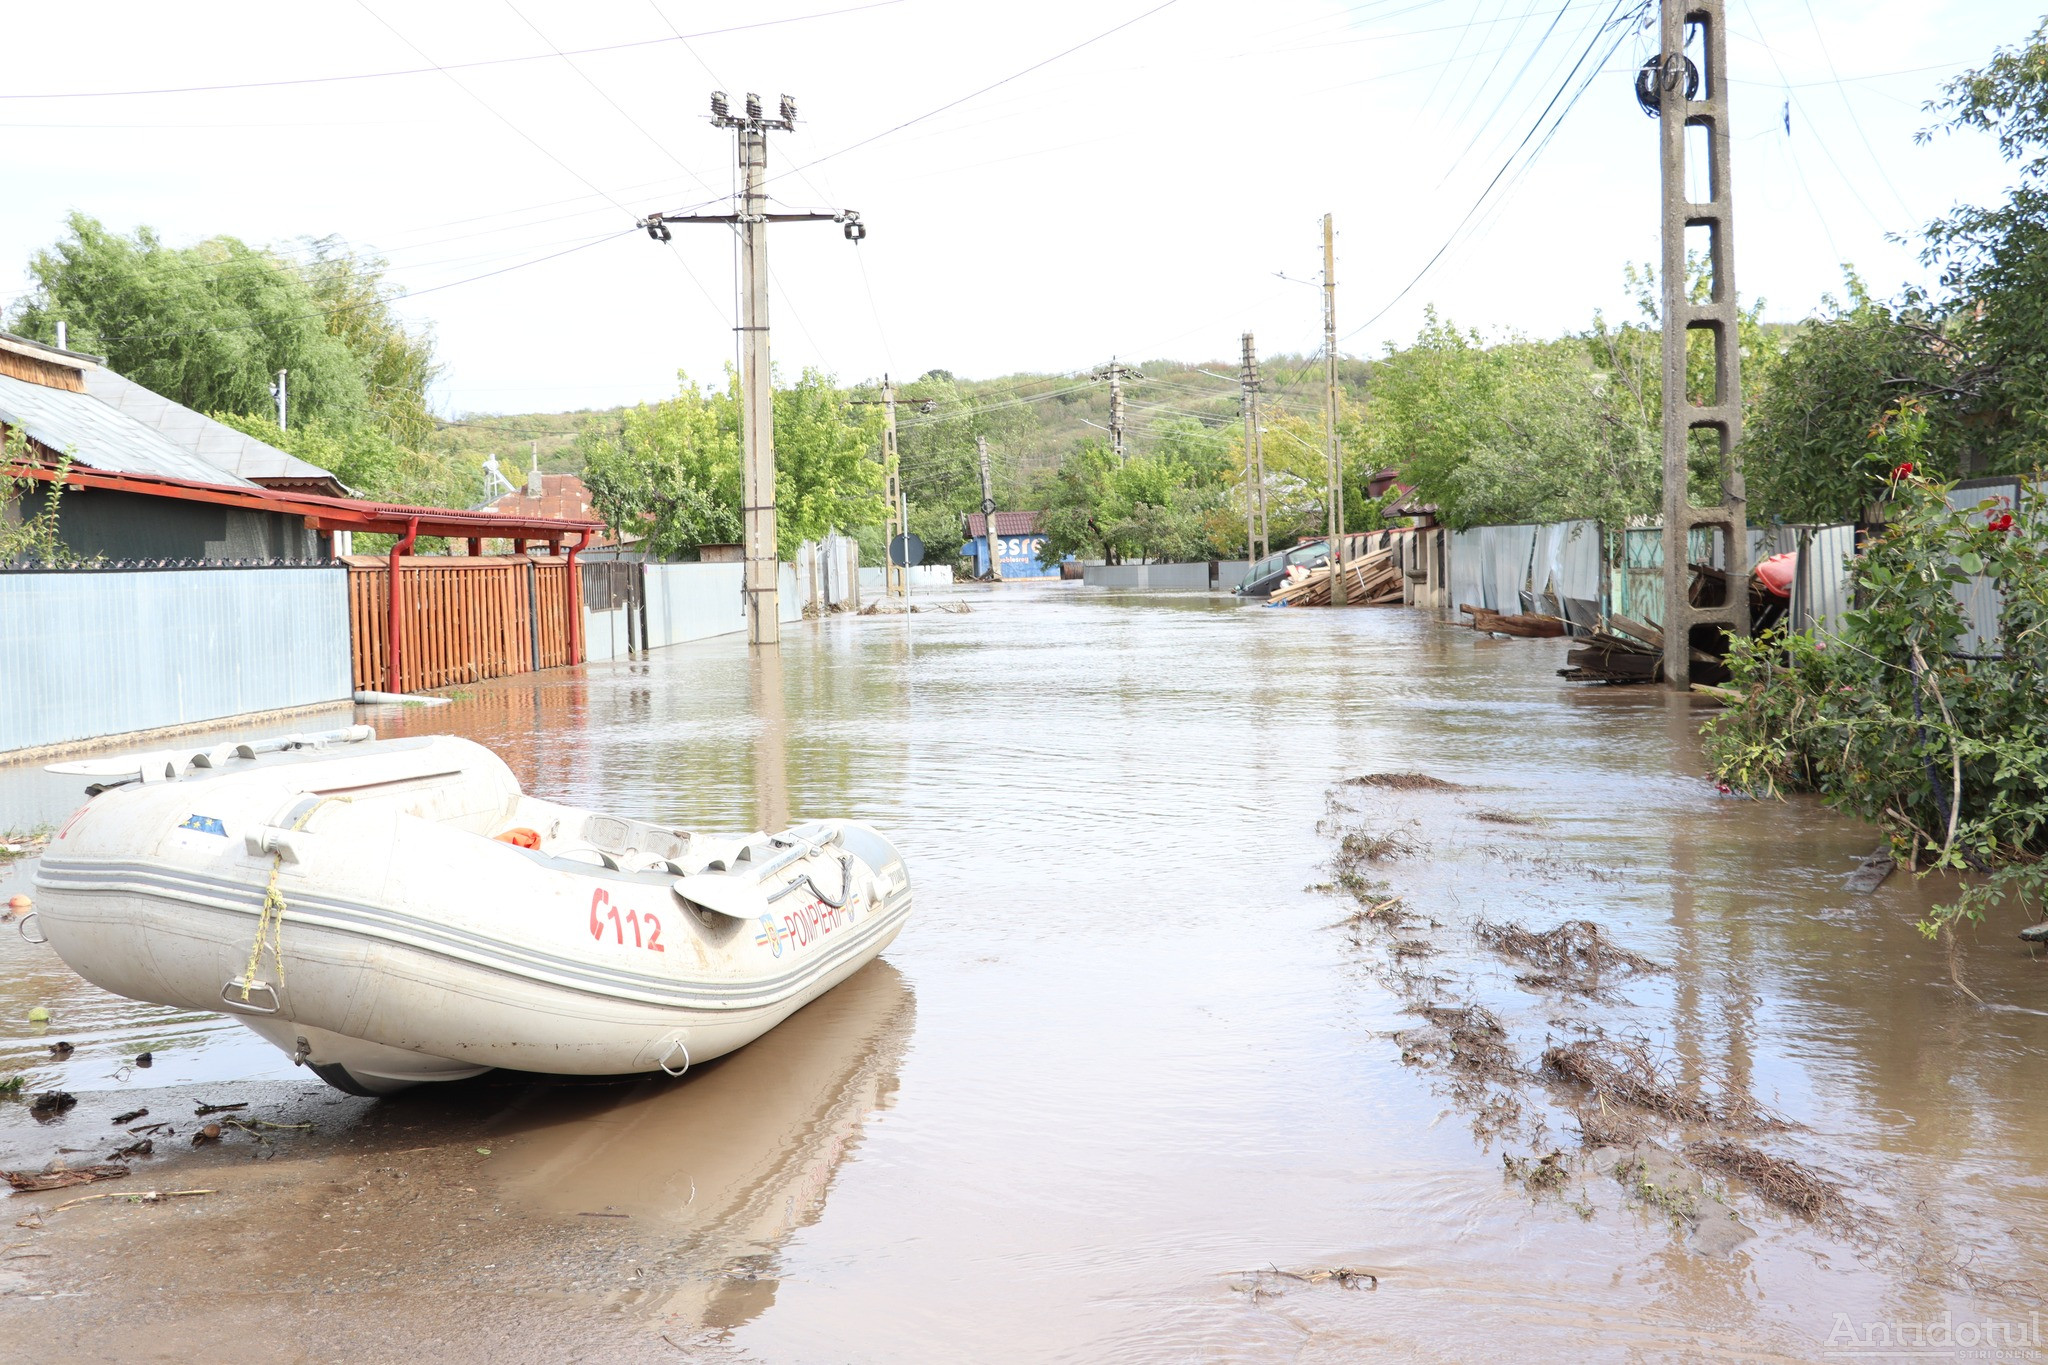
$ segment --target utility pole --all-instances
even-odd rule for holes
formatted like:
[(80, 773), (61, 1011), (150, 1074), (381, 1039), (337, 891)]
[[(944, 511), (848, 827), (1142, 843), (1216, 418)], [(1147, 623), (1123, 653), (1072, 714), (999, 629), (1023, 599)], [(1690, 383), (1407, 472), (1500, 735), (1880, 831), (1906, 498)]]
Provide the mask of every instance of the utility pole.
[(1338, 427), (1338, 382), (1335, 301), (1333, 216), (1326, 213), (1323, 222), (1324, 285), (1324, 328), (1327, 470), (1326, 490), (1331, 572), (1331, 606), (1348, 606), (1348, 591), (1342, 547), (1344, 524), (1342, 501), (1342, 477)]
[[(1667, 686), (1689, 689), (1693, 626), (1720, 625), (1732, 635), (1747, 635), (1749, 559), (1744, 478), (1737, 450), (1742, 422), (1726, 69), (1724, 0), (1661, 0), (1660, 51), (1638, 75), (1638, 101), (1661, 120), (1662, 262), (1662, 445), (1664, 578), (1663, 671)], [(1723, 538), (1724, 603), (1702, 608), (1690, 603), (1689, 531), (1702, 526), (1718, 528)], [(1720, 499), (1712, 505), (1695, 506), (1689, 492), (1691, 432), (1712, 429), (1718, 436)], [(1709, 405), (1694, 405), (1687, 387), (1688, 340), (1693, 330), (1705, 331), (1714, 346), (1714, 392)], [(1708, 229), (1711, 284), (1708, 301), (1695, 306), (1689, 297), (1685, 234), (1688, 226)], [(1707, 202), (1693, 203), (1687, 197), (1686, 130), (1694, 125), (1708, 131)], [(1703, 33), (1704, 74), (1685, 56), (1687, 28)]]
[(982, 494), (982, 508), (984, 516), (984, 537), (989, 556), (991, 574), (999, 582), (1003, 577), (1000, 563), (994, 517), (996, 513), (996, 503), (993, 497), (987, 438), (978, 434), (976, 439)]
[(288, 371), (282, 368), (278, 371), (274, 392), (277, 409), (277, 420), (281, 432), (287, 429), (287, 381)]
[(655, 241), (669, 242), (668, 224), (682, 222), (734, 224), (740, 231), (743, 313), (737, 330), (742, 334), (743, 533), (745, 562), (743, 589), (750, 645), (779, 644), (779, 562), (777, 551), (772, 376), (770, 362), (768, 303), (767, 224), (790, 221), (833, 221), (842, 223), (847, 240), (858, 241), (866, 234), (856, 211), (767, 213), (766, 174), (768, 132), (793, 130), (796, 119), (795, 100), (781, 96), (778, 119), (765, 118), (759, 95), (747, 93), (743, 116), (730, 113), (726, 93), (718, 90), (710, 99), (713, 126), (734, 128), (743, 185), (737, 213), (721, 215), (648, 215), (641, 224)]
[(56, 334), (56, 349), (63, 350), (68, 350), (68, 332), (66, 320), (58, 319), (55, 324)]
[(1255, 564), (1270, 553), (1267, 529), (1265, 479), (1258, 410), (1258, 394), (1261, 390), (1261, 381), (1258, 375), (1253, 332), (1242, 333), (1241, 408), (1245, 426), (1247, 543), (1248, 561)]
[[(907, 566), (896, 565), (890, 548), (898, 534), (908, 534), (907, 501), (901, 480), (896, 417), (897, 392), (886, 372), (881, 385), (882, 398), (875, 400), (847, 400), (850, 406), (879, 406), (884, 409), (883, 458), (885, 481), (884, 597), (903, 592), (907, 606), (908, 592)], [(933, 405), (927, 401), (922, 407), (929, 412)]]
[(1112, 439), (1112, 450), (1119, 465), (1126, 459), (1125, 437), (1125, 411), (1122, 383), (1125, 378), (1143, 378), (1141, 376), (1113, 359), (1110, 364), (1094, 372), (1094, 379), (1109, 381), (1111, 399), (1109, 428)]

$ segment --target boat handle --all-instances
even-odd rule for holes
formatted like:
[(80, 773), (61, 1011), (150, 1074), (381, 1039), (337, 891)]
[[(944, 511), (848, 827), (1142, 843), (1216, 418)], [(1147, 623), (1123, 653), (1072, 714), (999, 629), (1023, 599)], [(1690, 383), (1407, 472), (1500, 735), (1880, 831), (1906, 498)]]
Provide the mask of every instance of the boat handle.
[[(222, 1003), (234, 1010), (266, 1015), (278, 1014), (281, 1006), (275, 987), (266, 982), (236, 978), (226, 983), (221, 993)], [(254, 998), (261, 994), (267, 994), (271, 1003), (266, 1007), (256, 1004)], [(244, 999), (241, 993), (245, 987), (251, 998)]]
[[(662, 1056), (657, 1064), (661, 1070), (670, 1076), (680, 1078), (690, 1069), (691, 1059), (686, 1043), (682, 1040), (677, 1040)], [(669, 1065), (670, 1060), (679, 1050), (682, 1054), (682, 1065), (679, 1070)]]
[(43, 934), (38, 923), (35, 931), (36, 937), (30, 937), (30, 925), (37, 922), (39, 913), (33, 911), (23, 917), (18, 923), (18, 930), (24, 940), (32, 944), (40, 945), (48, 942), (47, 936)]
[(842, 886), (836, 900), (818, 885), (807, 870), (803, 876), (786, 884), (765, 898), (769, 904), (805, 885), (809, 885), (812, 891), (823, 904), (833, 909), (843, 908), (853, 889), (853, 856), (849, 853), (841, 853), (840, 858), (842, 874)]

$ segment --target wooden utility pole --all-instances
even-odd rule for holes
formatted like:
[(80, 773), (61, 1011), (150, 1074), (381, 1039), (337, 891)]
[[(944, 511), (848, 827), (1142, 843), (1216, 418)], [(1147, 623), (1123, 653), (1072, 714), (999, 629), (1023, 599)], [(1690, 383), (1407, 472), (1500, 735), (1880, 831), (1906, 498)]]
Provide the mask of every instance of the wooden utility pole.
[(1125, 411), (1122, 383), (1125, 378), (1143, 378), (1113, 359), (1110, 364), (1094, 372), (1094, 378), (1109, 381), (1111, 399), (1109, 428), (1112, 440), (1112, 450), (1119, 464), (1123, 463), (1126, 457), (1125, 432)]
[[(1661, 0), (1660, 50), (1638, 77), (1638, 98), (1660, 118), (1662, 213), (1662, 493), (1665, 612), (1662, 624), (1664, 679), (1673, 688), (1689, 688), (1693, 626), (1720, 625), (1732, 635), (1748, 634), (1749, 554), (1744, 477), (1737, 452), (1742, 420), (1726, 72), (1724, 0)], [(1705, 608), (1690, 603), (1689, 531), (1705, 525), (1721, 532), (1726, 592), (1723, 604)], [(1719, 500), (1707, 506), (1694, 505), (1689, 493), (1691, 432), (1712, 429), (1719, 440)], [(1688, 392), (1688, 340), (1694, 329), (1705, 332), (1714, 345), (1714, 393), (1708, 405), (1695, 405)], [(1711, 284), (1708, 301), (1695, 306), (1689, 295), (1685, 233), (1688, 226), (1708, 229)], [(1694, 125), (1707, 130), (1706, 203), (1688, 201), (1685, 130)], [(1703, 33), (1704, 74), (1695, 69), (1684, 53), (1688, 27)]]
[(743, 589), (749, 644), (770, 645), (779, 643), (779, 560), (777, 548), (772, 374), (770, 360), (768, 300), (767, 225), (772, 222), (831, 221), (842, 223), (847, 240), (858, 241), (866, 234), (856, 211), (768, 213), (765, 187), (768, 132), (793, 130), (796, 117), (795, 100), (783, 94), (777, 119), (764, 117), (759, 95), (747, 93), (743, 115), (733, 115), (723, 90), (710, 98), (713, 126), (734, 128), (743, 187), (733, 214), (648, 215), (641, 223), (655, 241), (669, 242), (668, 224), (682, 222), (731, 224), (740, 230), (742, 316), (737, 329), (742, 335), (741, 364), (743, 461), (742, 523), (745, 559)]
[(1348, 606), (1348, 592), (1342, 550), (1344, 523), (1342, 501), (1342, 478), (1338, 423), (1338, 382), (1335, 301), (1333, 215), (1326, 214), (1323, 221), (1324, 299), (1325, 410), (1327, 458), (1326, 490), (1331, 577), (1331, 606)]
[(883, 378), (881, 403), (884, 409), (883, 460), (885, 468), (885, 502), (884, 581), (885, 597), (904, 592), (907, 582), (907, 567), (896, 564), (892, 547), (898, 535), (907, 534), (907, 517), (901, 481), (896, 418), (896, 390), (886, 372)]
[(1253, 333), (1247, 332), (1242, 335), (1241, 406), (1245, 426), (1247, 525), (1247, 560), (1255, 564), (1270, 553), (1267, 529), (1265, 479), (1257, 399), (1262, 385), (1258, 374)]
[(994, 518), (996, 514), (996, 504), (993, 494), (987, 440), (984, 435), (977, 435), (976, 439), (982, 494), (982, 508), (984, 516), (984, 537), (988, 552), (991, 574), (999, 582), (1003, 577), (1000, 562)]

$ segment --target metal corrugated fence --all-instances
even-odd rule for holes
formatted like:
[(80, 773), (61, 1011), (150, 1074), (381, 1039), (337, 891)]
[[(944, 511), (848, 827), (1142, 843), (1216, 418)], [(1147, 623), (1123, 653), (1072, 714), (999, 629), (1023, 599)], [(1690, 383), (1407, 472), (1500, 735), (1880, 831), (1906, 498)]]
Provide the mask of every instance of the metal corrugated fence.
[(347, 571), (338, 566), (137, 571), (13, 571), (0, 573), (0, 752), (345, 699), (351, 695)]

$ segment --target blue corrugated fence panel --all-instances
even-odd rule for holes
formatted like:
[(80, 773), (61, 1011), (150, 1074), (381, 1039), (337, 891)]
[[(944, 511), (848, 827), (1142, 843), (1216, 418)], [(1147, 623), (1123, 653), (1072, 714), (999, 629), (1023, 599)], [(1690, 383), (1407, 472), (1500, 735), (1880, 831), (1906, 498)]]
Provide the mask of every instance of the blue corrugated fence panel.
[(352, 694), (346, 568), (318, 568), (0, 573), (0, 752), (345, 699)]

